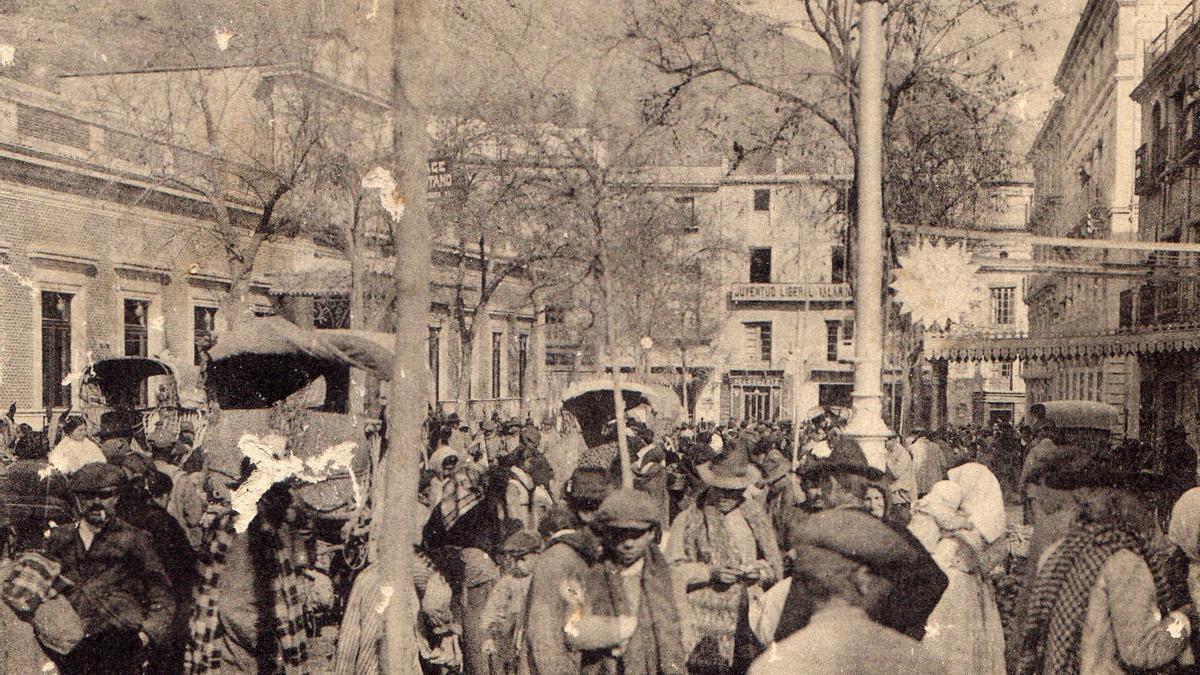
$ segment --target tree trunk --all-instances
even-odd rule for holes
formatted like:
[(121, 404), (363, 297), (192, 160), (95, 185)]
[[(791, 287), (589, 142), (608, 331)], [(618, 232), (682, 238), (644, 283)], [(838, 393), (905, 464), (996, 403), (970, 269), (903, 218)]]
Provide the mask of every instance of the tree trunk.
[(423, 63), (429, 56), (423, 40), (431, 31), (425, 24), (429, 4), (421, 0), (397, 0), (393, 7), (393, 80), (392, 105), (394, 130), (393, 161), (398, 173), (397, 189), (406, 206), (396, 229), (396, 258), (395, 277), (397, 326), (391, 395), (389, 399), (389, 450), (377, 471), (383, 474), (385, 498), (373, 505), (377, 512), (372, 534), (379, 539), (379, 560), (384, 588), (393, 591), (385, 611), (382, 663), (384, 673), (409, 673), (419, 666), (415, 636), (416, 601), (411, 571), (413, 552), (419, 525), (411, 514), (416, 513), (421, 450), (424, 446), (423, 427), (428, 388), (424, 346), (430, 304), (431, 236), (426, 203), (427, 176), (430, 141), (426, 132), (427, 116), (423, 91), (417, 91), (407, 76), (424, 72)]
[[(364, 284), (363, 255), (352, 231), (347, 253), (350, 265), (350, 289), (349, 328), (360, 331), (366, 327), (365, 318)], [(349, 401), (350, 411), (356, 414), (363, 412), (365, 405), (366, 381), (366, 373), (359, 369), (352, 369), (351, 374)]]
[(614, 309), (613, 290), (609, 266), (607, 245), (601, 232), (599, 240), (602, 285), (604, 297), (606, 340), (611, 371), (618, 450), (619, 454), (622, 488), (633, 488), (633, 476), (626, 435), (625, 411), (620, 364), (617, 357), (617, 342), (614, 322), (612, 315)]
[(689, 398), (689, 389), (686, 348), (680, 347), (681, 365), (681, 389), (685, 421), (691, 421), (691, 414)]

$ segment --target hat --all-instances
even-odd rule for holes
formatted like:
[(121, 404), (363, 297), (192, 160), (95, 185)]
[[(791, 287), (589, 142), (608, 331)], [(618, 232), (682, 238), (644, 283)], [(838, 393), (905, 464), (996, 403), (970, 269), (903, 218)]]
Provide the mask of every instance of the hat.
[(523, 556), (537, 551), (541, 548), (542, 542), (541, 538), (535, 533), (529, 530), (519, 530), (505, 539), (500, 549), (500, 553), (517, 556)]
[(170, 449), (174, 444), (177, 437), (164, 427), (157, 429), (146, 436), (147, 442), (152, 449), (160, 451)]
[(487, 419), (480, 423), (480, 430), (486, 432), (492, 432), (496, 431), (497, 427), (496, 423), (492, 419)]
[(800, 474), (814, 477), (831, 474), (849, 474), (862, 476), (872, 481), (880, 481), (885, 477), (883, 472), (869, 465), (864, 452), (858, 442), (847, 436), (841, 435), (829, 441), (831, 453), (827, 458), (817, 458), (810, 455), (806, 456), (799, 469)]
[(179, 423), (179, 429), (180, 433), (187, 431), (188, 432), (195, 432), (195, 428), (194, 424), (190, 421), (185, 420)]
[(760, 466), (763, 476), (763, 481), (768, 484), (773, 483), (787, 475), (790, 469), (790, 461), (786, 459), (779, 450), (771, 449), (760, 461)]
[(457, 460), (461, 460), (459, 453), (449, 446), (443, 445), (437, 448), (430, 456), (428, 464), (429, 467), (436, 470), (442, 468), (446, 460), (453, 458)]
[(1163, 474), (1147, 471), (1139, 471), (1135, 464), (1137, 457), (1131, 456), (1125, 458), (1118, 456), (1114, 450), (1106, 446), (1097, 445), (1083, 448), (1061, 447), (1060, 460), (1043, 472), (1045, 485), (1050, 488), (1068, 490), (1106, 487), (1141, 492), (1151, 492), (1163, 489), (1165, 478)]
[(531, 448), (537, 448), (541, 440), (541, 433), (536, 427), (522, 427), (519, 433), (519, 441), (523, 446)]
[(133, 475), (138, 476), (147, 476), (154, 472), (155, 468), (152, 462), (143, 455), (137, 453), (129, 452), (114, 460), (110, 459), (110, 463), (125, 469)]
[(696, 472), (703, 482), (709, 486), (724, 489), (744, 489), (752, 485), (756, 479), (750, 470), (747, 443), (741, 437), (731, 436), (727, 451), (710, 461), (697, 467)]
[(124, 472), (119, 468), (111, 464), (100, 462), (93, 462), (83, 466), (74, 472), (70, 478), (70, 489), (74, 492), (94, 492), (102, 490), (114, 489), (120, 487), (125, 478)]
[(594, 521), (598, 526), (608, 528), (644, 530), (660, 525), (659, 506), (652, 497), (644, 492), (630, 488), (621, 488), (604, 499), (596, 513)]
[(570, 501), (586, 501), (601, 502), (611, 493), (614, 487), (607, 471), (599, 467), (582, 466), (575, 469), (564, 488), (564, 496)]
[(794, 529), (791, 541), (796, 552), (796, 564), (801, 567), (810, 566), (819, 570), (823, 563), (842, 562), (848, 561), (866, 566), (874, 574), (894, 581), (907, 574), (926, 553), (916, 548), (906, 538), (879, 519), (862, 510), (854, 509), (834, 509), (816, 513), (806, 518)]

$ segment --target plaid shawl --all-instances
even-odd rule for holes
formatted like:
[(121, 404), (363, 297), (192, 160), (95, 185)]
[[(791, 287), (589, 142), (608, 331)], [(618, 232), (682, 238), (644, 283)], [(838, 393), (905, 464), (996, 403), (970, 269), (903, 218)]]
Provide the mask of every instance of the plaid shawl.
[[(208, 534), (208, 555), (201, 563), (201, 580), (195, 595), (195, 606), (191, 623), (191, 636), (185, 658), (185, 672), (194, 675), (204, 673), (220, 672), (222, 663), (220, 639), (222, 631), (218, 615), (220, 604), (218, 586), (228, 550), (234, 535), (233, 521), (236, 514), (229, 512), (217, 518)], [(288, 548), (276, 540), (271, 542), (278, 568), (271, 581), (274, 603), (274, 635), (280, 647), (283, 672), (289, 675), (298, 675), (308, 673), (302, 598), (300, 594), (299, 572), (292, 563)]]
[(61, 571), (61, 564), (37, 552), (25, 552), (15, 560), (0, 583), (0, 595), (18, 616), (28, 617), (48, 598)]
[(1079, 645), (1091, 592), (1103, 566), (1110, 556), (1121, 550), (1130, 550), (1145, 559), (1153, 572), (1160, 612), (1167, 613), (1170, 591), (1162, 565), (1151, 565), (1152, 555), (1144, 539), (1137, 534), (1111, 524), (1080, 523), (1065, 537), (1043, 566), (1035, 579), (1025, 615), (1017, 672), (1023, 675), (1045, 672), (1072, 674), (1080, 672)]

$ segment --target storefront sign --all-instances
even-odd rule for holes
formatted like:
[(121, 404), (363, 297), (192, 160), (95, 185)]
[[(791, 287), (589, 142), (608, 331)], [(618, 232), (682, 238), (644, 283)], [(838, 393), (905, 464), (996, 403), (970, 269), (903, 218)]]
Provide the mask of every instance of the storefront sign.
[(733, 302), (816, 302), (847, 301), (852, 299), (849, 284), (774, 284), (740, 283), (731, 286), (731, 298)]

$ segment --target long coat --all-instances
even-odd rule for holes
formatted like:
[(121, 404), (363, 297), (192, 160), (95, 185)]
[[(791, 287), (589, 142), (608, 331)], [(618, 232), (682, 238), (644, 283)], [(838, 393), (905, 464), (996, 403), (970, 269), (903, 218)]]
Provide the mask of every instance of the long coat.
[(583, 531), (570, 531), (551, 540), (551, 545), (538, 555), (531, 579), (525, 615), (524, 645), (520, 646), (519, 672), (523, 675), (557, 675), (561, 673), (578, 673), (581, 668), (581, 653), (568, 648), (565, 639), (564, 629), (569, 619), (584, 612), (586, 580), (590, 565), (596, 560), (599, 553), (599, 544), (592, 535)]

